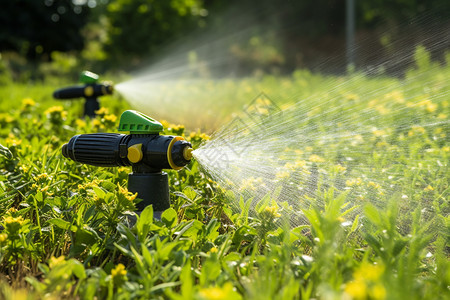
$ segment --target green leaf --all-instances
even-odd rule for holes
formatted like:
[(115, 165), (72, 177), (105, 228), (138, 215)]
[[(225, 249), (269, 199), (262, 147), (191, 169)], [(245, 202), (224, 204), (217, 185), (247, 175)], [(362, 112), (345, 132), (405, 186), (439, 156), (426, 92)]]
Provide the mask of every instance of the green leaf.
[(367, 204), (364, 209), (365, 215), (372, 223), (379, 226), (382, 225), (381, 222), (381, 218), (379, 213), (375, 206), (371, 204)]
[(189, 187), (185, 187), (183, 190), (184, 196), (185, 194), (187, 198), (191, 200), (194, 200), (197, 195), (196, 191), (190, 187), (188, 186)]
[(169, 208), (162, 213), (161, 218), (162, 222), (168, 227), (171, 228), (176, 225), (178, 221), (177, 219), (177, 215), (176, 211), (172, 208)]
[(73, 274), (79, 278), (79, 279), (83, 279), (86, 278), (86, 275), (84, 267), (78, 260), (74, 259), (70, 259), (67, 263), (71, 266)]
[(358, 226), (359, 215), (357, 215), (354, 220), (351, 228), (350, 232), (354, 232), (357, 228)]
[(407, 246), (408, 242), (407, 240), (404, 240), (400, 238), (395, 241), (392, 254), (395, 256), (399, 255), (403, 249)]
[(106, 193), (100, 188), (96, 186), (92, 186), (92, 188), (95, 194), (101, 199), (103, 199), (105, 197)]
[(68, 222), (64, 220), (57, 218), (53, 219), (47, 220), (49, 221), (47, 222), (58, 227), (64, 230), (68, 230), (69, 229), (71, 224)]
[(149, 290), (152, 292), (158, 291), (159, 290), (163, 290), (168, 288), (172, 288), (181, 285), (181, 282), (168, 282), (166, 283), (162, 283), (154, 286)]
[(193, 287), (193, 279), (191, 273), (192, 275), (191, 264), (189, 260), (186, 265), (183, 268), (180, 275), (180, 281), (182, 282), (181, 289), (181, 293), (184, 299), (192, 299)]
[(141, 244), (141, 249), (142, 255), (147, 265), (150, 267), (153, 265), (153, 261), (152, 256), (148, 248), (143, 244)]
[(206, 229), (205, 236), (208, 240), (213, 241), (217, 238), (219, 234), (218, 230), (220, 226), (219, 221), (218, 223), (217, 219), (212, 219), (208, 224), (206, 227)]
[(112, 192), (116, 191), (117, 187), (117, 185), (110, 181), (106, 180), (101, 183), (102, 188), (106, 189), (107, 191)]
[(136, 227), (138, 234), (140, 238), (145, 237), (148, 233), (150, 229), (150, 227), (153, 222), (153, 205), (149, 205), (145, 207), (145, 208), (141, 213), (136, 223)]
[(182, 244), (180, 244), (176, 242), (171, 242), (166, 244), (165, 244), (160, 248), (158, 249), (157, 254), (159, 258), (163, 261), (165, 261), (169, 259), (169, 255), (173, 252), (174, 248)]
[(202, 267), (200, 279), (200, 285), (204, 286), (206, 284), (209, 282), (214, 282), (219, 276), (221, 272), (221, 267), (219, 263), (215, 260), (208, 259), (203, 265)]
[(79, 228), (76, 233), (75, 238), (75, 245), (84, 247), (93, 245), (94, 244), (99, 240), (99, 237), (94, 230), (86, 226), (82, 227), (84, 228)]

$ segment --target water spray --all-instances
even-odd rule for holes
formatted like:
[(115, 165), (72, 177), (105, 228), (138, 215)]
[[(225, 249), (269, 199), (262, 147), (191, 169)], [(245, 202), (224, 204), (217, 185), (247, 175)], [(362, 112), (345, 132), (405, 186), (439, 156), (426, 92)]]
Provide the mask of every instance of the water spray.
[(99, 110), (100, 107), (98, 99), (99, 96), (108, 95), (112, 94), (114, 90), (112, 83), (108, 82), (98, 82), (99, 78), (97, 74), (87, 71), (83, 71), (80, 75), (80, 82), (85, 84), (80, 86), (73, 86), (56, 90), (53, 94), (54, 99), (66, 99), (85, 98), (84, 109), (84, 115), (92, 118), (96, 116), (95, 111)]
[(143, 200), (137, 204), (137, 210), (142, 211), (147, 205), (152, 205), (156, 216), (161, 212), (170, 207), (168, 176), (162, 169), (169, 169), (180, 170), (190, 162), (193, 150), (191, 144), (179, 136), (172, 136), (160, 135), (163, 129), (162, 124), (155, 120), (137, 111), (128, 110), (121, 114), (118, 131), (129, 132), (131, 134), (105, 133), (81, 134), (72, 137), (68, 143), (63, 145), (62, 151), (63, 156), (78, 162), (91, 165), (104, 167), (133, 166), (128, 178), (128, 190), (133, 193), (138, 193), (138, 197)]

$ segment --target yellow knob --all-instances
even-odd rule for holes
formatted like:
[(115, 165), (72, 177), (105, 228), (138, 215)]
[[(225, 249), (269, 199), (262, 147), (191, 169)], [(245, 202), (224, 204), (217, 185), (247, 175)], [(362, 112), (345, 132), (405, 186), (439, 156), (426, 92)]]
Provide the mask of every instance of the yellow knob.
[(128, 148), (128, 152), (127, 157), (129, 161), (133, 163), (137, 163), (142, 160), (143, 156), (142, 149), (142, 144), (134, 144)]
[(94, 90), (92, 86), (88, 86), (84, 89), (84, 93), (86, 97), (90, 97), (94, 94)]

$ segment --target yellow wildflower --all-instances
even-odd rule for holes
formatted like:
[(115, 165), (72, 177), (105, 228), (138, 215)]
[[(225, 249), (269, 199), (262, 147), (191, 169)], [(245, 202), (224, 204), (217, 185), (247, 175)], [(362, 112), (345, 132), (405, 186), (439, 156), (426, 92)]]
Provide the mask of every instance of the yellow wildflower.
[(382, 105), (377, 105), (375, 108), (376, 111), (383, 115), (387, 114), (391, 111), (389, 109)]
[(8, 217), (4, 217), (4, 221), (7, 226), (11, 224), (16, 224), (22, 225), (24, 221), (22, 216), (17, 217), (7, 216)]
[(289, 170), (293, 171), (298, 169), (300, 168), (304, 168), (307, 164), (307, 162), (303, 160), (297, 160), (293, 163), (289, 162), (285, 164), (283, 168)]
[(164, 128), (168, 128), (170, 125), (170, 123), (166, 120), (160, 120), (160, 122)]
[(76, 119), (75, 123), (77, 127), (81, 129), (85, 127), (86, 127), (86, 123), (85, 121), (80, 119)]
[(225, 283), (223, 287), (214, 287), (204, 288), (199, 291), (199, 293), (200, 299), (211, 300), (224, 300), (233, 299), (238, 300), (242, 299), (242, 296), (235, 291), (231, 283), (227, 282), (228, 283)]
[(6, 241), (8, 237), (9, 236), (5, 233), (1, 233), (0, 236), (0, 243), (2, 243)]
[(53, 255), (50, 259), (49, 262), (49, 266), (51, 269), (58, 265), (59, 265), (65, 262), (65, 257), (66, 256), (62, 255), (57, 258), (56, 259)]
[(436, 111), (436, 110), (438, 106), (438, 105), (430, 101), (431, 102), (427, 103), (426, 107), (426, 111), (431, 113), (435, 111)]
[(34, 177), (35, 182), (36, 181), (40, 181), (42, 179), (46, 179), (48, 178), (48, 174), (47, 173), (43, 173), (39, 175)]
[(433, 132), (433, 133), (438, 134), (440, 134), (443, 130), (443, 128), (441, 127), (436, 128)]
[(15, 120), (14, 118), (9, 115), (11, 114), (1, 113), (0, 114), (0, 124), (11, 123)]
[(117, 170), (119, 174), (121, 173), (128, 174), (130, 170), (129, 167), (122, 166), (118, 168), (117, 169)]
[(380, 282), (380, 279), (383, 274), (385, 269), (383, 265), (371, 264), (367, 262), (363, 262), (355, 272), (354, 271), (353, 277), (354, 279), (346, 285), (345, 289), (345, 293), (351, 296), (352, 299), (374, 299), (381, 300), (385, 299), (386, 295), (386, 291), (384, 287)]
[(255, 104), (267, 106), (270, 106), (271, 104), (270, 100), (266, 99), (268, 98), (262, 97), (258, 97), (260, 98), (256, 99)]
[(67, 113), (62, 106), (55, 106), (48, 108), (44, 113), (51, 122), (55, 124), (61, 123), (61, 122), (66, 119)]
[(345, 95), (346, 99), (356, 101), (360, 99), (358, 95), (353, 93), (350, 93)]
[(104, 107), (99, 108), (101, 109), (95, 111), (96, 114), (102, 117), (105, 115), (107, 115), (109, 112), (108, 108)]
[(10, 133), (9, 134), (5, 141), (6, 141), (6, 144), (8, 147), (13, 146), (17, 147), (17, 146), (21, 145), (22, 141), (21, 139), (17, 138), (14, 134)]
[(366, 185), (369, 187), (371, 187), (375, 189), (380, 189), (381, 187), (379, 184), (372, 181), (371, 181)]
[(385, 130), (377, 129), (375, 129), (372, 131), (375, 136), (378, 137), (383, 136), (387, 134)]
[(366, 297), (367, 287), (365, 282), (364, 281), (356, 280), (357, 281), (352, 281), (347, 284), (345, 288), (345, 292), (353, 298), (356, 299), (365, 299)]
[(248, 177), (250, 178), (244, 179), (242, 180), (240, 190), (248, 190), (257, 191), (255, 190), (259, 187), (264, 187), (265, 185), (262, 178), (261, 177), (257, 178), (253, 177)]
[(125, 196), (125, 198), (129, 200), (130, 202), (136, 199), (137, 195), (137, 193), (133, 194), (134, 193), (129, 192), (127, 188), (124, 188), (119, 185), (118, 184), (119, 188), (119, 193)]
[(424, 187), (424, 191), (432, 191), (435, 189), (430, 185), (428, 185), (425, 189)]
[(376, 281), (380, 278), (383, 273), (385, 269), (383, 265), (376, 264), (372, 264), (367, 262), (363, 262), (360, 266), (354, 273), (354, 278), (358, 280), (362, 279), (370, 281)]
[(272, 205), (274, 206), (266, 206), (263, 212), (264, 214), (265, 215), (271, 218), (277, 218), (281, 216), (281, 215), (278, 211), (278, 206), (276, 205)]
[(298, 155), (302, 155), (304, 153), (302, 152), (304, 151), (298, 149), (294, 150), (294, 153)]
[(346, 171), (346, 167), (343, 166), (339, 164), (338, 164), (336, 165), (335, 166), (335, 167), (338, 173), (342, 173)]
[(372, 297), (372, 299), (378, 300), (382, 300), (386, 298), (386, 291), (383, 285), (379, 284), (377, 284), (371, 288), (371, 292), (370, 293)]
[(426, 132), (425, 128), (424, 128), (421, 126), (412, 126), (411, 130), (408, 132), (408, 136), (413, 136), (417, 133), (420, 134), (424, 134)]
[(362, 183), (362, 179), (358, 177), (359, 178), (347, 180), (346, 183), (347, 186), (360, 186)]
[(96, 119), (94, 119), (92, 123), (93, 125), (93, 126), (97, 127), (101, 125), (102, 125), (100, 121)]
[(439, 113), (437, 117), (439, 119), (447, 119), (447, 115), (443, 113)]
[(35, 104), (36, 104), (34, 100), (30, 98), (26, 98), (22, 100), (22, 110), (25, 110), (31, 107), (35, 106)]
[(61, 114), (64, 110), (65, 109), (61, 106), (53, 106), (49, 108), (43, 113), (47, 115), (57, 113)]
[(190, 139), (197, 139), (208, 140), (211, 138), (206, 134), (198, 132), (191, 132), (190, 135)]
[(382, 147), (390, 145), (385, 141), (381, 141), (379, 142), (375, 145), (379, 148), (383, 148)]
[(395, 102), (400, 103), (400, 104), (405, 102), (405, 100), (402, 92), (395, 90), (391, 92), (386, 94), (385, 97), (387, 99), (393, 99)]
[(217, 253), (218, 251), (219, 250), (215, 247), (212, 247), (209, 252), (212, 253)]
[(309, 161), (318, 163), (325, 162), (325, 160), (321, 157), (315, 154), (313, 154), (309, 157)]
[(105, 121), (111, 123), (115, 123), (117, 120), (117, 116), (116, 116), (113, 114), (108, 114), (110, 115), (106, 115), (103, 117)]
[(378, 99), (374, 99), (370, 101), (369, 100), (368, 106), (371, 107), (375, 107), (377, 105), (378, 101)]
[(119, 263), (115, 268), (111, 270), (111, 275), (113, 278), (116, 277), (122, 277), (126, 276), (127, 272), (125, 269), (125, 266), (123, 264)]
[(276, 177), (280, 179), (288, 178), (290, 175), (290, 173), (288, 171), (282, 170), (280, 172), (279, 170), (276, 174)]

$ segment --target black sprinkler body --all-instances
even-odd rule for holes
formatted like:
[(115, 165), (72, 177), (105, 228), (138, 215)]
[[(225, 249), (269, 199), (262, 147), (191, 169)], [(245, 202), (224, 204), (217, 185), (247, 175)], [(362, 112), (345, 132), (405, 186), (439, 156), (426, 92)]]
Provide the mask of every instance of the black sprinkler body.
[(162, 169), (172, 169), (179, 170), (190, 162), (192, 155), (192, 145), (179, 136), (165, 136), (159, 134), (163, 126), (158, 122), (146, 116), (135, 111), (127, 111), (122, 114), (118, 131), (130, 131), (130, 134), (107, 133), (83, 134), (72, 137), (69, 142), (62, 147), (63, 156), (84, 164), (106, 167), (125, 166), (132, 166), (132, 171), (129, 175), (128, 190), (133, 193), (138, 193), (138, 198), (144, 200), (137, 204), (137, 210), (142, 211), (147, 205), (152, 205), (156, 216), (166, 209), (170, 207), (168, 176)]
[(84, 111), (84, 115), (93, 118), (96, 114), (95, 112), (100, 109), (98, 98), (99, 96), (108, 95), (112, 94), (114, 90), (112, 83), (106, 82), (98, 83), (98, 75), (88, 71), (83, 71), (80, 76), (80, 81), (86, 85), (81, 85), (64, 88), (57, 90), (52, 94), (55, 99), (68, 100), (79, 98), (85, 98)]

